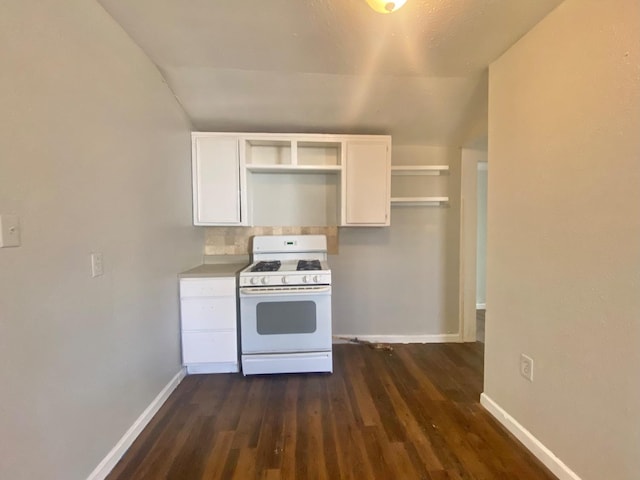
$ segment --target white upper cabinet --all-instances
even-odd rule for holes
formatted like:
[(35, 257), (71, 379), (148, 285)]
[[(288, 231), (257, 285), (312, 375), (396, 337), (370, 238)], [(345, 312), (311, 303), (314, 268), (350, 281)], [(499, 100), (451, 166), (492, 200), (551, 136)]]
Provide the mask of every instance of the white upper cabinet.
[(344, 176), (343, 209), (343, 217), (342, 226), (386, 226), (390, 224), (390, 169), (391, 159), (390, 155), (391, 137), (386, 137), (369, 138), (347, 140)]
[(239, 140), (237, 136), (203, 133), (192, 133), (192, 140), (193, 209), (194, 225), (242, 225), (240, 202), (240, 167)]

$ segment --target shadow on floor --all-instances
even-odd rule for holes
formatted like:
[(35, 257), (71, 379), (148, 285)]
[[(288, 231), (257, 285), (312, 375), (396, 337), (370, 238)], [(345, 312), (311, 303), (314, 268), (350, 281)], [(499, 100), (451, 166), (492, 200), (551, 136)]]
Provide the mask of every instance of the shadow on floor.
[(485, 341), (485, 309), (476, 309), (476, 341), (484, 343)]

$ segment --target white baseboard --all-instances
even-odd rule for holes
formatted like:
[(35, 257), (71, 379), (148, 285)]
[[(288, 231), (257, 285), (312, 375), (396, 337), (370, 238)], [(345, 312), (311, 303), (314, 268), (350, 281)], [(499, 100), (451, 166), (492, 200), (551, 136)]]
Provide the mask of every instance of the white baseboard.
[(169, 382), (137, 419), (113, 448), (88, 477), (87, 480), (104, 480), (145, 427), (186, 375), (183, 367)]
[(579, 476), (575, 473), (524, 427), (486, 394), (482, 392), (480, 400), (481, 405), (499, 422), (511, 433), (536, 457), (555, 475), (561, 480), (581, 480)]
[(477, 303), (476, 305), (476, 309), (479, 310), (486, 310), (486, 303)]
[(457, 333), (453, 334), (443, 334), (421, 335), (357, 335), (353, 334), (335, 335), (333, 338), (333, 343), (351, 343), (350, 340), (355, 339), (373, 343), (399, 343), (403, 344), (414, 343), (457, 343), (461, 342), (460, 335)]

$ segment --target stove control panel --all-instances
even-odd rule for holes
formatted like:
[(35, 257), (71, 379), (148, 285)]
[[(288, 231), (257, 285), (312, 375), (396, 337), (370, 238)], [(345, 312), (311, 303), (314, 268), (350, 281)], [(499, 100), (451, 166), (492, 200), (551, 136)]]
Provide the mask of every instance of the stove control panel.
[(264, 274), (240, 276), (239, 286), (256, 286), (279, 285), (331, 285), (331, 274), (291, 274), (287, 275), (277, 274), (274, 271), (274, 275)]
[(306, 284), (310, 284), (313, 283), (317, 284), (320, 283), (320, 276), (318, 275), (304, 275), (302, 278), (302, 282)]

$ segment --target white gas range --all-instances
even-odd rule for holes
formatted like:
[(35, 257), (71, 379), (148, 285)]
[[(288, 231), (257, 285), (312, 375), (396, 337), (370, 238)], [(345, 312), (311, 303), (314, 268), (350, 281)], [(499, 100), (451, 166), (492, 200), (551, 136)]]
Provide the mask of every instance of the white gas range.
[(322, 235), (275, 235), (271, 236), (256, 236), (253, 240), (253, 263), (240, 273), (239, 284), (242, 367), (244, 375), (272, 373), (332, 372), (331, 301), (331, 272), (328, 266), (326, 237)]

